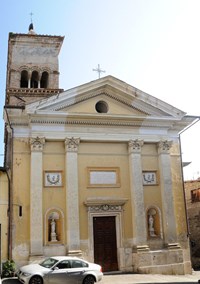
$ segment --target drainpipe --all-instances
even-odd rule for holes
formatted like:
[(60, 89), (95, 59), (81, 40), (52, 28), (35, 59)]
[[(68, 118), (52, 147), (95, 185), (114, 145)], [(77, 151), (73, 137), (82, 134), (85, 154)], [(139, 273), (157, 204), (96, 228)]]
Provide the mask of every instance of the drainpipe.
[[(183, 192), (184, 200), (185, 213), (186, 217), (187, 231), (187, 237), (191, 236), (190, 235), (189, 225), (188, 220), (188, 216), (186, 200), (185, 187), (184, 183), (183, 166), (181, 166), (182, 183)], [(200, 121), (200, 116), (195, 116), (196, 118), (196, 120), (191, 124), (180, 132), (179, 135), (180, 152), (181, 164), (182, 165), (183, 165), (182, 160), (182, 155), (181, 138), (181, 134), (190, 128), (198, 122)], [(188, 115), (187, 117), (189, 117)], [(192, 115), (191, 117), (193, 117)]]

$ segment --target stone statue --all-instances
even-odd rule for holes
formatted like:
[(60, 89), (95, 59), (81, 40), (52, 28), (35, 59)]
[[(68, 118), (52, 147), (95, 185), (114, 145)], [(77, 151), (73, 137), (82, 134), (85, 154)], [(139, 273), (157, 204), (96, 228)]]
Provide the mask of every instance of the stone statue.
[(154, 219), (152, 215), (150, 213), (148, 222), (149, 224), (149, 234), (151, 237), (155, 237), (156, 236), (154, 228)]
[(52, 217), (51, 224), (51, 241), (57, 241), (56, 236), (56, 223), (54, 219)]

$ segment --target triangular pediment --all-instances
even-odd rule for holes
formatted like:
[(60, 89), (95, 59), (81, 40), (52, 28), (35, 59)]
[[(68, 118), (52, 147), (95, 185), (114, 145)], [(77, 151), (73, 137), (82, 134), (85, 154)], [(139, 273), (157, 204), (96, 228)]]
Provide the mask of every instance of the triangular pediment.
[[(106, 76), (106, 77), (99, 79), (63, 92), (56, 96), (27, 105), (28, 112), (40, 113), (41, 112), (55, 113), (78, 114), (98, 115), (99, 113), (111, 116), (130, 116), (143, 117), (147, 116), (158, 117), (181, 117), (186, 114), (178, 109), (154, 97), (139, 90), (112, 76)], [(107, 111), (103, 109), (107, 106)], [(100, 107), (100, 110), (97, 108)]]
[(80, 101), (76, 103), (70, 104), (69, 105), (64, 107), (61, 107), (56, 111), (60, 111), (70, 113), (94, 114), (101, 113), (106, 113), (112, 115), (133, 115), (138, 116), (143, 115), (147, 115), (145, 112), (124, 102), (118, 101), (116, 96), (116, 98), (111, 96), (107, 93), (100, 92), (100, 93), (94, 96), (86, 98), (85, 99), (84, 101)]

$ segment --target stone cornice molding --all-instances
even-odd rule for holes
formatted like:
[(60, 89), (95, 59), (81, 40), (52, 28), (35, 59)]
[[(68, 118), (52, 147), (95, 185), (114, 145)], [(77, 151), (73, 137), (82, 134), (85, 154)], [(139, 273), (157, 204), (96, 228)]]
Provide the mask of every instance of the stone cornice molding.
[(43, 137), (36, 137), (34, 138), (30, 138), (30, 144), (32, 153), (33, 152), (41, 152), (43, 151), (43, 147), (45, 143), (45, 138)]
[(108, 199), (107, 197), (105, 198), (88, 198), (84, 203), (85, 206), (88, 207), (88, 211), (93, 212), (105, 212), (122, 211), (124, 206), (128, 200), (127, 198), (118, 198)]
[(170, 150), (170, 149), (172, 146), (173, 142), (171, 141), (165, 140), (161, 140), (163, 141), (159, 141), (157, 145), (158, 147), (158, 153), (160, 154), (164, 153), (162, 154), (169, 154)]
[(76, 115), (70, 117), (69, 113), (68, 120), (60, 118), (47, 120), (46, 118), (34, 118), (34, 117), (30, 119), (30, 123), (39, 124), (52, 124), (50, 125), (57, 124), (62, 125), (66, 124), (73, 125), (92, 125), (96, 126), (100, 125), (105, 126), (122, 126), (139, 127), (143, 126), (144, 127), (153, 127), (160, 128), (160, 127), (169, 129), (173, 127), (174, 120), (170, 121), (169, 119), (164, 120), (164, 119), (158, 120), (160, 119), (153, 118), (135, 117), (128, 117), (122, 116), (115, 117), (107, 116), (106, 120), (104, 116), (99, 116), (88, 118), (90, 117), (83, 119), (79, 118), (78, 119)]
[(72, 137), (73, 138), (66, 138), (65, 141), (65, 151), (68, 152), (76, 152), (78, 151), (78, 147), (80, 142), (80, 138), (76, 138)]
[(130, 153), (141, 153), (142, 146), (144, 145), (144, 141), (143, 140), (139, 140), (137, 139), (135, 140), (131, 140), (128, 142), (129, 152)]
[(52, 89), (46, 88), (48, 89), (39, 88), (33, 89), (35, 88), (8, 88), (6, 91), (7, 94), (15, 96), (16, 95), (20, 96), (27, 95), (32, 95), (45, 94), (56, 95), (63, 91), (63, 89)]

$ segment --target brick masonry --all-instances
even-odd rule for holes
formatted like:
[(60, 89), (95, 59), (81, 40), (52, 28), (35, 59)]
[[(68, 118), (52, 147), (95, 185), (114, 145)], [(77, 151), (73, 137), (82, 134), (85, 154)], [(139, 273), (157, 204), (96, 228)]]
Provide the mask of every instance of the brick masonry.
[(192, 265), (194, 269), (199, 269), (200, 267), (200, 200), (192, 201), (192, 194), (191, 192), (192, 190), (200, 188), (200, 177), (198, 180), (194, 180), (186, 181), (185, 184), (185, 190), (187, 209), (190, 238), (191, 248), (191, 255)]

